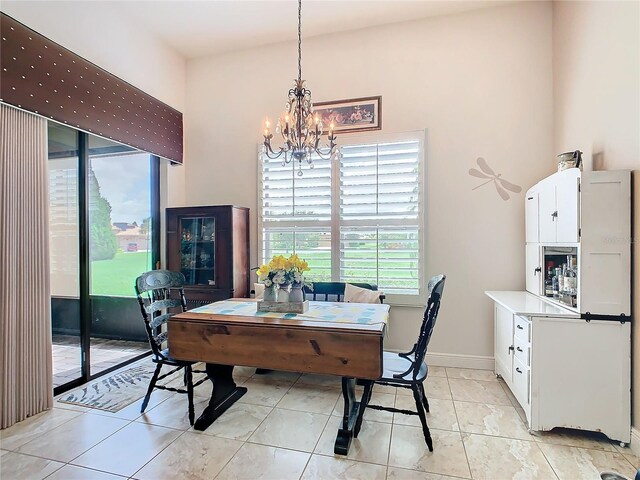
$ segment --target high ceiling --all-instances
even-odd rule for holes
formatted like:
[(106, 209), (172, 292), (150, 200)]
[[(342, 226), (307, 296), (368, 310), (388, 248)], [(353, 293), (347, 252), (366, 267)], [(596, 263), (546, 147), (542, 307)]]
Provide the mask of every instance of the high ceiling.
[[(295, 40), (297, 32), (297, 0), (231, 0), (187, 1), (171, 0), (167, 1), (131, 1), (113, 2), (114, 7), (119, 9), (139, 26), (185, 57), (192, 58), (286, 41)], [(462, 0), (458, 1), (392, 0), (302, 0), (303, 37), (314, 36), (433, 16), (457, 13), (509, 3), (505, 0)]]

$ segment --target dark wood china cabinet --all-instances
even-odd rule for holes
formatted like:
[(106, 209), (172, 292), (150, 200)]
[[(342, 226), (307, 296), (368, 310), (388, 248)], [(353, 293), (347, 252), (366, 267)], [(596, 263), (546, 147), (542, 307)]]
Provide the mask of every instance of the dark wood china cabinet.
[(167, 236), (167, 269), (184, 273), (185, 279), (185, 294), (189, 308), (230, 298), (249, 297), (249, 208), (225, 205), (223, 206), (206, 206), (166, 208)]

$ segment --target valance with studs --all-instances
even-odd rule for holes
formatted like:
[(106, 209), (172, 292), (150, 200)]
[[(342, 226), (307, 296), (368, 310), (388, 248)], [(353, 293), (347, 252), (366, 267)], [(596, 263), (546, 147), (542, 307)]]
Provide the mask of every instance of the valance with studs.
[(0, 25), (0, 101), (94, 134), (120, 142), (181, 164), (183, 156), (183, 126), (181, 113), (34, 31), (5, 14), (1, 12)]

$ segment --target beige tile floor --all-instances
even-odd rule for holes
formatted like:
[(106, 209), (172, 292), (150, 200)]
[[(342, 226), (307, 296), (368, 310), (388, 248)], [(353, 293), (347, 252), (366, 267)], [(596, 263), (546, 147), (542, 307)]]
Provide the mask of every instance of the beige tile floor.
[[(282, 373), (258, 376), (249, 368), (236, 368), (236, 381), (249, 387), (249, 392), (205, 432), (196, 432), (188, 425), (184, 395), (156, 391), (145, 414), (139, 415), (139, 401), (115, 414), (57, 403), (55, 408), (0, 432), (0, 475), (3, 480), (24, 479), (81, 479), (100, 480), (130, 478), (141, 480), (182, 479), (259, 479), (272, 480), (291, 479), (442, 480), (460, 478), (487, 479), (599, 479), (599, 472), (613, 470), (633, 478), (640, 459), (602, 436), (565, 431), (534, 435), (529, 433), (504, 384), (489, 371), (432, 367), (425, 387), (431, 402), (430, 422), (435, 449), (432, 454), (426, 449), (418, 418), (368, 409), (359, 438), (354, 441), (347, 459), (333, 455), (333, 443), (341, 420), (342, 402), (338, 378)], [(409, 390), (380, 387), (374, 393), (372, 402), (404, 408), (413, 406)], [(196, 415), (206, 406), (211, 387), (206, 381), (196, 392)]]

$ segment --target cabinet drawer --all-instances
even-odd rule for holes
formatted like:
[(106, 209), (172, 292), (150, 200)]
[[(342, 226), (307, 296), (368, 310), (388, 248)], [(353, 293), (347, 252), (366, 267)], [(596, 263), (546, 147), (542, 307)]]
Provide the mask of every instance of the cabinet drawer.
[(530, 323), (527, 319), (518, 316), (514, 316), (514, 332), (515, 336), (519, 337), (524, 340), (528, 343), (530, 340)]
[(530, 367), (530, 346), (529, 342), (524, 339), (520, 337), (516, 336), (514, 339), (514, 354), (517, 359), (519, 359), (522, 364), (527, 367)]
[(529, 404), (529, 378), (530, 372), (529, 368), (522, 363), (518, 358), (514, 358), (513, 383), (513, 394), (523, 408)]

